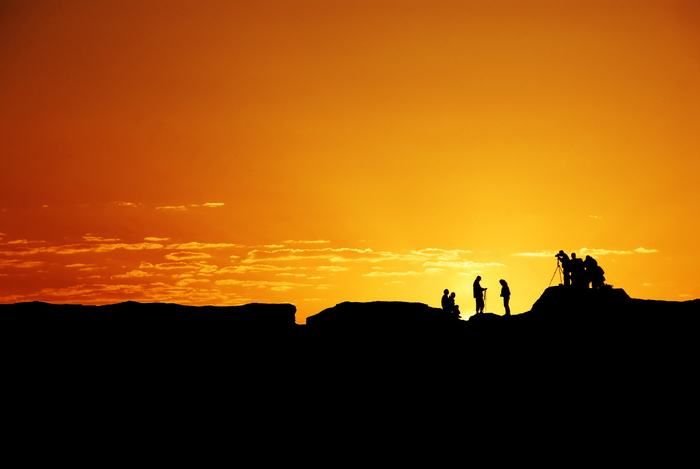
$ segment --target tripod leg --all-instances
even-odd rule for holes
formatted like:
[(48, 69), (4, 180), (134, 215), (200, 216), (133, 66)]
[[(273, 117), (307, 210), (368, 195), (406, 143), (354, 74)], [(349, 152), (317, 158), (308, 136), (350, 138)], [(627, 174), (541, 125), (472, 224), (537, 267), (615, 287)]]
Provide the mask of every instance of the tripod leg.
[(558, 271), (560, 270), (560, 266), (558, 264), (557, 267), (556, 267), (548, 286), (551, 286), (551, 284), (557, 272)]

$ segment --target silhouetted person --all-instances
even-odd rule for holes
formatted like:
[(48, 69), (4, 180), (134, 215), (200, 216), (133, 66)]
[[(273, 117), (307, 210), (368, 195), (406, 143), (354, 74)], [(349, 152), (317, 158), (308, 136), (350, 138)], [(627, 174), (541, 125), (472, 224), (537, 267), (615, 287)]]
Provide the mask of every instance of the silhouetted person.
[(555, 255), (559, 261), (561, 265), (563, 273), (563, 277), (564, 285), (567, 286), (571, 286), (571, 262), (568, 255), (561, 249), (558, 254)]
[(449, 290), (445, 288), (443, 295), (441, 299), (441, 305), (443, 310), (448, 312), (452, 311), (451, 310), (449, 306)]
[(456, 293), (452, 292), (449, 297), (447, 303), (448, 308), (447, 311), (451, 313), (454, 313), (455, 305), (455, 299)]
[(461, 315), (458, 304), (457, 306), (456, 304), (453, 311), (454, 316), (455, 314), (456, 319), (460, 319), (461, 317)]
[(585, 282), (585, 288), (589, 288), (590, 283), (594, 280), (595, 273), (597, 265), (597, 261), (589, 255), (586, 255), (583, 261), (584, 271), (584, 278), (583, 282)]
[(586, 285), (584, 264), (582, 259), (576, 257), (576, 253), (571, 253), (570, 265), (571, 277), (571, 282), (572, 286), (579, 288), (585, 288)]
[(498, 280), (502, 287), (500, 296), (503, 297), (503, 302), (505, 310), (505, 316), (510, 316), (510, 311), (509, 302), (511, 293), (509, 287), (507, 283), (504, 279)]
[(473, 284), (473, 295), (476, 301), (476, 314), (482, 314), (485, 306), (484, 301), (484, 293), (487, 289), (480, 286), (481, 276), (477, 276)]
[(586, 288), (590, 282), (592, 289), (597, 289), (601, 288), (604, 284), (605, 279), (603, 270), (598, 264), (596, 260), (590, 256), (586, 256), (585, 260), (583, 262), (585, 268), (586, 284)]

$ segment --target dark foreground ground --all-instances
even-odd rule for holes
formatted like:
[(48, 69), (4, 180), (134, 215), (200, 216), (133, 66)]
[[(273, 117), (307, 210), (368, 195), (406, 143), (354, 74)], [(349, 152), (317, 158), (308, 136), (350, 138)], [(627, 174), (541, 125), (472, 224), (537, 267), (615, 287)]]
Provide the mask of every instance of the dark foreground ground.
[(630, 299), (622, 290), (583, 294), (555, 287), (547, 290), (530, 311), (509, 318), (487, 314), (460, 321), (426, 305), (400, 302), (343, 303), (309, 318), (307, 325), (295, 325), (293, 305), (248, 305), (240, 308), (186, 307), (175, 305), (127, 303), (98, 307), (37, 304), (0, 305), (4, 418), (7, 435), (4, 447), (17, 447), (27, 462), (43, 454), (52, 461), (103, 465), (107, 460), (130, 465), (171, 460), (199, 467), (224, 454), (229, 463), (256, 460), (258, 465), (314, 463), (324, 467), (351, 464), (442, 466), (473, 461), (477, 454), (493, 463), (620, 464), (638, 461), (667, 466), (695, 450), (694, 427), (697, 410), (699, 300), (679, 303)]
[(66, 359), (66, 365), (84, 363), (96, 371), (113, 365), (153, 371), (191, 367), (214, 370), (223, 375), (235, 372), (236, 368), (277, 366), (303, 373), (307, 370), (322, 374), (362, 369), (388, 373), (402, 368), (417, 371), (453, 367), (456, 373), (478, 369), (549, 370), (550, 366), (565, 370), (573, 365), (614, 369), (623, 364), (651, 366), (657, 362), (679, 363), (694, 359), (700, 322), (700, 300), (674, 302), (631, 299), (621, 289), (578, 292), (561, 287), (552, 287), (546, 290), (529, 312), (508, 317), (486, 314), (473, 316), (464, 322), (425, 304), (398, 302), (342, 303), (308, 318), (307, 325), (296, 325), (294, 318), (296, 308), (289, 304), (253, 304), (235, 307), (191, 307), (172, 304), (146, 304), (130, 302), (104, 306), (54, 305), (43, 303), (0, 305), (1, 338), (10, 356), (18, 360), (32, 358), (40, 362)]

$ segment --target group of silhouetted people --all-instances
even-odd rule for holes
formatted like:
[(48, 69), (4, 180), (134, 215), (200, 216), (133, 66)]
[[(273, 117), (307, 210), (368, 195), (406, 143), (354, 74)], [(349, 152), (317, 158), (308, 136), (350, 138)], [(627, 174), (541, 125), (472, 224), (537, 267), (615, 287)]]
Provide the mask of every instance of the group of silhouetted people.
[[(473, 283), (473, 295), (476, 305), (476, 314), (483, 314), (485, 306), (485, 293), (488, 288), (482, 287), (480, 283), (482, 277), (478, 275)], [(441, 300), (442, 309), (447, 312), (454, 314), (458, 319), (460, 316), (459, 306), (455, 304), (456, 293), (454, 292), (450, 293), (448, 289), (445, 289)], [(506, 316), (510, 316), (510, 309), (509, 302), (511, 293), (508, 284), (505, 280), (502, 279), (498, 281), (501, 285), (501, 298), (502, 296)]]
[(563, 285), (572, 287), (585, 289), (589, 288), (598, 289), (603, 287), (605, 281), (604, 272), (593, 257), (587, 255), (584, 260), (576, 256), (576, 253), (571, 253), (571, 258), (561, 249), (555, 256), (560, 263), (563, 275)]
[[(590, 288), (599, 289), (605, 285), (604, 271), (592, 256), (586, 255), (584, 260), (579, 258), (572, 252), (570, 257), (561, 249), (555, 256), (558, 260), (558, 268), (561, 267), (564, 286), (586, 289)], [(486, 289), (480, 285), (481, 276), (477, 276), (473, 283), (473, 295), (476, 305), (476, 314), (484, 314)], [(442, 310), (454, 314), (455, 318), (460, 318), (459, 306), (455, 304), (456, 293), (445, 289), (441, 300)], [(505, 311), (505, 316), (510, 316), (510, 308), (509, 304), (511, 293), (507, 282), (501, 278), (501, 295)]]

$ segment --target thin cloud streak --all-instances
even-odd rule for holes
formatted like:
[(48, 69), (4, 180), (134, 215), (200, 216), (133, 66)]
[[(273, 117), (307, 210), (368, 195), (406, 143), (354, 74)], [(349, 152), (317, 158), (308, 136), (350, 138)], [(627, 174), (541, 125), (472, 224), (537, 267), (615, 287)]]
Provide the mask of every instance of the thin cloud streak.
[[(596, 249), (582, 248), (578, 250), (564, 251), (568, 253), (577, 253), (578, 256), (590, 255), (592, 257), (610, 255), (628, 255), (636, 253), (646, 254), (649, 253), (655, 253), (659, 251), (655, 249), (648, 249), (641, 247), (631, 250), (618, 250)], [(554, 257), (558, 251), (541, 251), (539, 252), (534, 252), (512, 253), (511, 256), (534, 257)]]

